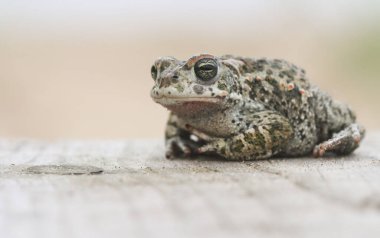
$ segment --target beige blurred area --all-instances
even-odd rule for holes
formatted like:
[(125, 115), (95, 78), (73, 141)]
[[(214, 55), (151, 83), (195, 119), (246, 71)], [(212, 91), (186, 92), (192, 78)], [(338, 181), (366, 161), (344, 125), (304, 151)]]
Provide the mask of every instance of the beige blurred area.
[(170, 55), (184, 60), (194, 54), (205, 52), (217, 55), (225, 54), (286, 59), (306, 69), (312, 82), (342, 101), (349, 103), (356, 110), (359, 120), (371, 131), (379, 128), (380, 113), (378, 104), (380, 100), (380, 4), (374, 1), (297, 1), (140, 1), (1, 1), (0, 6), (0, 137), (27, 137), (48, 139), (61, 138), (141, 138), (162, 136), (168, 112), (150, 99), (149, 92), (153, 84), (150, 74), (151, 63), (159, 56)]

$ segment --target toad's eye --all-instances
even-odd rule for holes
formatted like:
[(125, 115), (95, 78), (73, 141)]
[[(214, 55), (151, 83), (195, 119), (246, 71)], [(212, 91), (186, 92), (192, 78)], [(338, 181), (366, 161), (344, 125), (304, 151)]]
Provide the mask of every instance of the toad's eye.
[(196, 63), (194, 67), (194, 71), (196, 75), (198, 78), (199, 79), (203, 81), (207, 81), (212, 79), (217, 75), (218, 71), (218, 67), (217, 62), (213, 59), (208, 58), (205, 58), (201, 59), (197, 62)]
[(157, 76), (157, 69), (155, 65), (154, 64), (151, 68), (151, 75), (154, 80), (156, 80)]

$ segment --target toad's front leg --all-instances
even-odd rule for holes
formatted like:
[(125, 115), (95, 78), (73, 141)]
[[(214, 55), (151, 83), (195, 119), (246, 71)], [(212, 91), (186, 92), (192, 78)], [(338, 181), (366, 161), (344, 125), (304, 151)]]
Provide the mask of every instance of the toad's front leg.
[[(252, 120), (247, 129), (243, 132), (228, 138), (220, 138), (212, 140), (205, 145), (199, 148), (196, 152), (201, 154), (204, 153), (208, 154), (215, 153), (227, 159), (234, 160), (251, 160), (268, 158), (282, 151), (286, 146), (293, 134), (293, 130), (287, 119), (282, 116), (272, 112), (267, 111), (254, 114), (251, 119)], [(194, 130), (193, 134), (197, 134)], [(197, 135), (202, 138), (202, 135)], [(203, 138), (206, 140), (210, 138)]]
[(191, 139), (191, 135), (192, 135), (190, 131), (184, 128), (180, 128), (178, 118), (175, 114), (170, 114), (167, 124), (165, 132), (165, 139), (166, 159), (173, 159), (177, 157), (189, 157), (195, 154), (196, 151), (204, 144), (200, 141), (195, 141)]

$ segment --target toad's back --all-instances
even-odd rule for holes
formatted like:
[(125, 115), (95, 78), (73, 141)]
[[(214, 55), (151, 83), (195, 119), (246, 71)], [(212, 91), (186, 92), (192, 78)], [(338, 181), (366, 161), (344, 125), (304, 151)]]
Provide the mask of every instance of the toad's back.
[(320, 91), (316, 86), (311, 86), (304, 70), (291, 63), (283, 60), (275, 59), (271, 60), (263, 58), (259, 59), (249, 58), (235, 58), (244, 62), (240, 69), (241, 73), (244, 75), (242, 84), (246, 84), (250, 90), (246, 94), (253, 100), (259, 102), (264, 105), (266, 109), (277, 112), (287, 118), (293, 127), (294, 132), (294, 136), (288, 147), (286, 155), (297, 155), (306, 153), (312, 150), (315, 144), (332, 136), (332, 134), (341, 130), (355, 121), (355, 116), (351, 110), (345, 105), (331, 99), (331, 97)]

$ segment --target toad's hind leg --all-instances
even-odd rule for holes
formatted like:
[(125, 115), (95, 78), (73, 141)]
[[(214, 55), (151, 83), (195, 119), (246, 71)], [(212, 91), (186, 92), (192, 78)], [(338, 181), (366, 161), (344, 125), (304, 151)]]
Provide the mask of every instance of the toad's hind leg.
[(350, 125), (338, 132), (333, 134), (332, 138), (319, 144), (319, 145), (315, 146), (313, 153), (315, 157), (319, 157), (323, 156), (325, 152), (329, 151), (339, 155), (345, 155), (350, 153), (354, 151), (358, 147), (360, 142), (364, 136), (365, 132), (365, 128), (355, 123)]
[[(216, 154), (230, 160), (245, 160), (266, 159), (283, 151), (288, 144), (289, 140), (293, 135), (293, 128), (287, 119), (281, 115), (271, 111), (262, 111), (251, 115), (251, 118), (246, 118), (249, 123), (247, 128), (239, 133), (227, 138), (215, 138), (210, 140), (205, 145), (200, 147), (197, 151), (198, 154)], [(202, 138), (203, 137), (202, 133), (198, 133), (192, 132)], [(207, 135), (203, 139), (207, 141)]]

